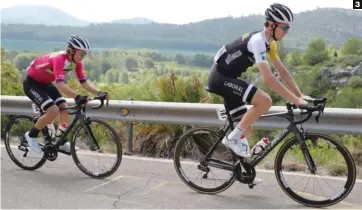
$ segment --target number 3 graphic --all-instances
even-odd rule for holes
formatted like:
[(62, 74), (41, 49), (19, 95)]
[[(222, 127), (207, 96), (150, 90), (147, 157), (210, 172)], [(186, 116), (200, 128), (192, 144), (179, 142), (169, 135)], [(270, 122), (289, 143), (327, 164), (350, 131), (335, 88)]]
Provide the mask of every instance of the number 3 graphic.
[(360, 8), (360, 1), (356, 1), (355, 3), (355, 7), (358, 8)]

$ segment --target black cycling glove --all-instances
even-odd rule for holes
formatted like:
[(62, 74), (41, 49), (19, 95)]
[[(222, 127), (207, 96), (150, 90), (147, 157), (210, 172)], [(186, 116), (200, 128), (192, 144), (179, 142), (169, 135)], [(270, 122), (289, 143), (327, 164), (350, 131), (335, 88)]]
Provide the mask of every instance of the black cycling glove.
[(78, 105), (82, 105), (87, 103), (88, 101), (88, 96), (84, 96), (78, 95), (75, 97), (75, 103)]
[(99, 91), (97, 95), (101, 97), (105, 97), (109, 94), (107, 92)]

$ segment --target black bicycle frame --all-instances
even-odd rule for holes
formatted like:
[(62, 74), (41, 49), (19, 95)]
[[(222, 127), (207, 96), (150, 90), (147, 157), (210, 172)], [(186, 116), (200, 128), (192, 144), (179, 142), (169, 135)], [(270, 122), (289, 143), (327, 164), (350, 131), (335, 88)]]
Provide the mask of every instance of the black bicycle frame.
[[(301, 133), (297, 126), (295, 126), (299, 123), (293, 122), (295, 116), (292, 110), (287, 110), (289, 111), (279, 113), (269, 114), (262, 115), (260, 118), (274, 117), (277, 116), (286, 118), (290, 122), (288, 126), (281, 131), (278, 136), (271, 141), (267, 146), (264, 151), (251, 161), (250, 164), (253, 168), (259, 163), (291, 132), (294, 133), (298, 142), (302, 142), (303, 140)], [(233, 123), (238, 122), (238, 118), (232, 119), (228, 111), (225, 112), (228, 116), (229, 126), (228, 124), (227, 128), (222, 130), (223, 131), (221, 136), (211, 149), (205, 156), (205, 160), (213, 161), (216, 163), (208, 162), (207, 164), (214, 167), (219, 168), (226, 170), (232, 171), (234, 170), (234, 166), (230, 164), (220, 160), (214, 159), (209, 157), (214, 151), (218, 145), (222, 140), (230, 128), (234, 129)], [(239, 157), (243, 160), (245, 158)], [(308, 157), (307, 160), (308, 162)]]
[[(60, 138), (55, 144), (54, 146), (58, 149), (60, 145), (62, 145), (67, 141), (66, 136), (75, 125), (77, 121), (81, 121), (85, 126), (88, 134), (91, 138), (91, 142), (94, 142), (97, 148), (99, 148), (99, 146), (97, 142), (94, 137), (93, 133), (90, 128), (88, 123), (87, 122), (89, 118), (86, 114), (85, 107), (79, 109), (79, 107), (76, 111), (67, 113), (70, 115), (75, 115), (75, 116), (71, 121), (71, 122)], [(49, 135), (47, 126), (46, 125), (42, 131), (45, 138), (45, 143), (51, 142), (51, 138)], [(65, 108), (58, 108), (61, 110), (67, 110), (76, 108), (76, 105)], [(41, 110), (41, 115), (45, 114)]]

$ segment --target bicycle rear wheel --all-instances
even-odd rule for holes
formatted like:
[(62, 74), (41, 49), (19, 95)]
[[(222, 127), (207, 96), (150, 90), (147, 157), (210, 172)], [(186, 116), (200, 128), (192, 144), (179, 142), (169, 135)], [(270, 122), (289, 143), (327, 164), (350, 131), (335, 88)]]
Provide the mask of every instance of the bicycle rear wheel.
[[(308, 133), (305, 137), (305, 144), (314, 163), (317, 169), (315, 174), (308, 175), (309, 169), (306, 163), (306, 159), (297, 140), (293, 138), (287, 141), (278, 152), (275, 161), (275, 173), (279, 184), (285, 193), (294, 200), (304, 205), (312, 207), (326, 207), (336, 204), (344, 199), (351, 191), (355, 183), (356, 177), (356, 167), (351, 154), (340, 142), (326, 135)], [(303, 189), (293, 190), (296, 185), (304, 185)], [(313, 184), (313, 189), (306, 184)]]
[[(204, 157), (221, 136), (220, 132), (214, 129), (206, 128), (195, 128), (188, 131), (179, 138), (174, 151), (174, 167), (179, 177), (187, 186), (196, 191), (201, 193), (212, 194), (218, 193), (226, 190), (232, 185), (236, 178), (233, 171), (229, 171), (211, 166), (211, 162), (215, 164), (222, 164), (232, 168), (237, 159), (231, 152), (231, 151), (220, 142), (216, 149), (210, 156), (211, 160), (203, 160)], [(191, 176), (200, 177), (201, 185), (197, 184), (190, 178)], [(190, 171), (190, 169), (193, 169), (197, 172), (192, 172), (188, 175), (186, 175), (186, 171)], [(215, 186), (202, 186), (204, 181), (207, 185), (215, 184)], [(220, 180), (219, 176), (225, 176), (224, 180)], [(217, 178), (212, 181), (208, 180), (213, 177)]]
[[(78, 168), (84, 173), (89, 176), (93, 178), (105, 178), (111, 176), (118, 169), (122, 159), (122, 149), (121, 140), (114, 129), (110, 125), (103, 121), (95, 119), (90, 119), (84, 124), (79, 124), (75, 129), (71, 143), (71, 151), (72, 157)], [(86, 163), (90, 163), (92, 165), (99, 163), (103, 166), (109, 165), (110, 167), (107, 171), (100, 171), (94, 172), (90, 170)], [(98, 161), (93, 160), (94, 156), (98, 156)], [(80, 149), (77, 151), (75, 150), (76, 144)], [(99, 160), (101, 157), (103, 161)], [(89, 151), (85, 151), (88, 149)]]
[[(28, 170), (35, 170), (39, 168), (44, 165), (47, 160), (44, 152), (40, 154), (33, 152), (29, 147), (24, 134), (31, 129), (34, 124), (34, 118), (26, 115), (17, 115), (11, 119), (7, 125), (5, 130), (6, 136), (4, 140), (5, 147), (8, 154), (11, 160), (18, 166), (23, 169)], [(27, 162), (32, 161), (30, 165), (22, 162), (21, 159)], [(38, 139), (40, 139), (41, 133), (40, 131)], [(20, 158), (16, 158), (17, 155)]]

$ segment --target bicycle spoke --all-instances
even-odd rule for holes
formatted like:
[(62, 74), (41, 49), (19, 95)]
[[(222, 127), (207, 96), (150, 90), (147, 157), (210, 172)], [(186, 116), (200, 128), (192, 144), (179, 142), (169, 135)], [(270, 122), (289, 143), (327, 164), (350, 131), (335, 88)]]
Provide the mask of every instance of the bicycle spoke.
[[(72, 142), (72, 155), (73, 159), (80, 170), (86, 174), (94, 178), (104, 178), (109, 176), (113, 174), (118, 168), (121, 162), (122, 154), (122, 150), (121, 141), (118, 136), (116, 132), (108, 124), (103, 121), (94, 119), (89, 122), (89, 125), (84, 125), (80, 124), (75, 130)], [(79, 151), (74, 150), (75, 146), (80, 147)], [(87, 153), (86, 150), (90, 150)]]
[[(337, 141), (327, 136), (315, 134), (308, 134), (305, 139), (306, 149), (308, 149), (310, 156), (316, 167), (316, 174), (306, 174), (310, 172), (307, 160), (303, 157), (306, 157), (300, 148), (295, 139), (290, 140), (283, 145), (277, 155), (276, 159), (276, 173), (278, 181), (280, 185), (288, 195), (297, 201), (305, 205), (315, 207), (323, 207), (333, 205), (344, 199), (350, 192), (354, 185), (356, 177), (356, 169), (353, 159), (347, 149)], [(294, 173), (285, 172), (290, 164), (291, 160), (295, 162)], [(296, 181), (295, 178), (300, 176), (304, 177)], [(336, 168), (334, 172), (332, 167), (332, 166)], [(307, 179), (303, 182), (305, 176)], [(302, 185), (300, 188), (296, 186)]]
[[(209, 157), (204, 160), (204, 156), (210, 151), (212, 147), (220, 137), (218, 132), (211, 129), (194, 129), (188, 132), (180, 138), (175, 148), (174, 161), (176, 170), (181, 179), (191, 188), (199, 192), (208, 193), (216, 193), (228, 189), (235, 179), (235, 177), (227, 171), (218, 167), (212, 167), (217, 165), (230, 166), (233, 170), (233, 166), (223, 159), (226, 157), (232, 157), (232, 155), (228, 149), (222, 144), (217, 145), (214, 152)], [(230, 154), (226, 155), (224, 154), (228, 151)], [(195, 164), (189, 164), (192, 160)], [(185, 162), (187, 159), (187, 165)]]

